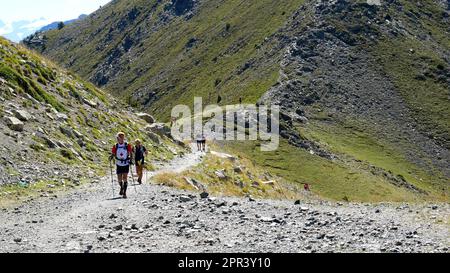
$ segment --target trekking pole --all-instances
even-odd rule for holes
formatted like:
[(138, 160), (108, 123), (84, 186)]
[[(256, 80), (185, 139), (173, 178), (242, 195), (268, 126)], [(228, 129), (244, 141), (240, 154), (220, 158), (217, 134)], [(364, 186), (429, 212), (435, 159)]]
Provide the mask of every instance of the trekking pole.
[(111, 174), (112, 190), (112, 198), (114, 198), (114, 178), (113, 171), (112, 162), (110, 159), (110, 168)]
[(146, 184), (147, 182), (147, 165), (145, 162), (143, 166), (143, 173), (144, 171), (143, 176), (144, 179), (143, 184)]
[(138, 194), (136, 187), (134, 176), (133, 171), (133, 164), (131, 167), (131, 176), (133, 184), (133, 186), (135, 190), (136, 194)]

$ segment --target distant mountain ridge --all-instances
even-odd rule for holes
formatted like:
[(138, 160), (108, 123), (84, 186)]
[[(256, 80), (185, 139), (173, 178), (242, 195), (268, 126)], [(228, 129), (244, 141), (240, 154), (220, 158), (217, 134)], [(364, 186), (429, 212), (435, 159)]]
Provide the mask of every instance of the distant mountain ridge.
[[(57, 29), (59, 24), (62, 21), (57, 21), (45, 26), (38, 30), (38, 32), (42, 32), (51, 30), (56, 29)], [(70, 20), (69, 20), (62, 22), (66, 25), (68, 25), (82, 19), (86, 18), (89, 15), (83, 14), (78, 17), (78, 18)]]
[[(40, 21), (46, 22), (45, 18), (41, 18), (34, 20), (24, 20), (16, 21), (9, 25), (6, 24), (0, 20), (0, 28), (6, 28), (2, 32), (4, 37), (10, 40), (15, 42), (19, 42), (29, 36), (38, 33), (56, 29), (58, 28), (58, 24), (62, 21), (57, 21), (42, 27), (42, 22)], [(66, 25), (69, 25), (79, 20), (86, 18), (88, 16), (85, 14), (81, 14), (78, 18), (69, 20), (62, 22)]]

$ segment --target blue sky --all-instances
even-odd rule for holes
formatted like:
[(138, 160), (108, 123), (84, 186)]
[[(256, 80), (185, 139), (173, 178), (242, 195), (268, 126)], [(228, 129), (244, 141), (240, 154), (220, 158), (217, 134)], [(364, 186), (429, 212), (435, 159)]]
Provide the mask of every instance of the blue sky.
[(96, 10), (101, 6), (111, 1), (109, 0), (0, 0), (0, 35), (8, 37), (8, 35), (15, 37), (25, 36), (44, 26), (56, 21), (64, 21), (77, 18), (80, 14), (89, 14)]

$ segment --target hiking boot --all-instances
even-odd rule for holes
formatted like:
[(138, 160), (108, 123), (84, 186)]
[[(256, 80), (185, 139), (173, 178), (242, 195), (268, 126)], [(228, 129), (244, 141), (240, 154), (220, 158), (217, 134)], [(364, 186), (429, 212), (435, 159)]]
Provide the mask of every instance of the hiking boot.
[(128, 182), (125, 182), (123, 188), (123, 198), (126, 199), (127, 197), (127, 193), (126, 195), (128, 184)]
[(120, 191), (119, 195), (122, 196), (124, 193), (123, 183), (120, 183)]

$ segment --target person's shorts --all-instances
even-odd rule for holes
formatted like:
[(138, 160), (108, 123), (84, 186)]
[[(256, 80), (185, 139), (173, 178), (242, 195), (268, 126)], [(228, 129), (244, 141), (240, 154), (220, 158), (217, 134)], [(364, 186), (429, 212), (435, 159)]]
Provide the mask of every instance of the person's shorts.
[(130, 166), (129, 165), (127, 166), (117, 166), (117, 173), (118, 175), (123, 174), (128, 174), (130, 170)]

